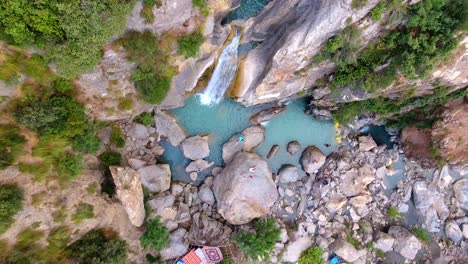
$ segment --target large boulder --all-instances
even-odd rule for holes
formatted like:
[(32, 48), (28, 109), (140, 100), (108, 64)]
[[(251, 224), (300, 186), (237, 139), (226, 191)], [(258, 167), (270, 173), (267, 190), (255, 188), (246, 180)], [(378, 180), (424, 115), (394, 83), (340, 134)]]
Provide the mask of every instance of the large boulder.
[(279, 171), (278, 178), (279, 178), (279, 182), (284, 183), (296, 182), (297, 181), (299, 177), (298, 170), (295, 166), (289, 165), (284, 167)]
[(432, 206), (434, 202), (434, 192), (430, 190), (425, 181), (418, 181), (413, 184), (413, 191), (414, 203), (416, 208), (422, 210), (424, 210)]
[(186, 229), (180, 228), (170, 234), (170, 239), (169, 246), (165, 248), (160, 251), (160, 254), (163, 260), (167, 260), (176, 258), (184, 255), (188, 250), (189, 245), (186, 239), (187, 231)]
[(209, 146), (208, 137), (204, 136), (200, 136), (198, 135), (196, 136), (190, 137), (184, 140), (181, 144), (183, 155), (187, 158), (193, 160), (197, 160), (202, 159), (209, 156), (210, 152)]
[(199, 188), (198, 195), (198, 196), (202, 202), (212, 205), (215, 203), (215, 198), (213, 193), (211, 189), (208, 185), (204, 184)]
[(324, 164), (326, 159), (326, 157), (321, 151), (321, 150), (314, 146), (308, 146), (303, 152), (301, 157), (301, 161), (304, 171), (305, 171), (310, 174), (310, 173), (314, 173), (318, 171)]
[(187, 137), (187, 133), (181, 128), (177, 122), (176, 118), (170, 114), (166, 112), (164, 112), (157, 108), (155, 108), (154, 118), (156, 130), (159, 135), (165, 138), (169, 141), (172, 146), (177, 146)]
[(392, 251), (394, 243), (395, 239), (390, 235), (386, 233), (382, 232), (378, 232), (375, 236), (375, 248), (383, 251), (384, 252)]
[(229, 164), (232, 160), (234, 156), (244, 148), (245, 140), (241, 140), (243, 139), (243, 135), (239, 134), (236, 134), (231, 137), (229, 141), (224, 144), (222, 150), (222, 157), (225, 164)]
[(353, 245), (346, 241), (341, 239), (338, 239), (330, 246), (331, 250), (338, 256), (342, 258), (346, 261), (349, 262), (353, 262), (357, 260), (360, 256), (359, 252), (355, 249)]
[(372, 182), (375, 178), (375, 173), (373, 173), (372, 169), (369, 165), (365, 165), (357, 169), (354, 168), (348, 171), (341, 175), (341, 181), (339, 182), (339, 186), (342, 192), (348, 197), (352, 197), (360, 194), (366, 190), (368, 184)]
[(144, 221), (145, 217), (145, 213), (143, 197), (143, 192), (140, 178), (137, 172), (131, 168), (127, 167), (123, 167), (111, 166), (110, 169), (116, 188), (116, 193), (117, 197), (121, 202), (129, 218), (130, 222), (134, 225), (138, 227), (142, 225)]
[(153, 165), (142, 167), (136, 171), (140, 175), (143, 186), (151, 192), (156, 193), (165, 191), (169, 190), (171, 182), (171, 173), (170, 166), (166, 164), (159, 164), (157, 165)]
[(228, 164), (219, 175), (214, 178), (213, 189), (217, 203), (218, 212), (230, 223), (236, 225), (246, 224), (255, 218), (262, 217), (268, 214), (273, 203), (277, 200), (278, 196), (276, 185), (272, 178), (272, 173), (266, 161), (257, 155), (251, 153), (239, 152), (234, 157), (231, 163)]
[(412, 234), (406, 229), (402, 227), (398, 226), (392, 226), (389, 230), (388, 234), (394, 237), (395, 239), (394, 247), (394, 251), (398, 253), (407, 259), (412, 260), (416, 257), (416, 255), (422, 246), (420, 241)]
[(359, 142), (359, 150), (362, 151), (369, 151), (376, 147), (377, 147), (377, 145), (373, 139), (369, 136), (362, 136), (358, 138)]
[(297, 141), (292, 141), (287, 144), (287, 152), (292, 155), (293, 155), (300, 151), (301, 150), (301, 146), (299, 142)]
[(256, 148), (257, 147), (264, 141), (265, 137), (265, 130), (262, 126), (258, 125), (256, 126), (252, 126), (246, 129), (241, 134), (245, 137), (245, 141), (243, 146), (243, 150), (246, 151), (251, 151), (251, 150)]
[(468, 179), (461, 179), (454, 183), (453, 188), (454, 194), (456, 198), (460, 204), (461, 208), (468, 210)]
[(450, 238), (452, 241), (456, 243), (460, 241), (463, 237), (463, 235), (462, 231), (459, 226), (455, 221), (452, 220), (447, 222), (445, 228), (445, 232), (448, 238)]

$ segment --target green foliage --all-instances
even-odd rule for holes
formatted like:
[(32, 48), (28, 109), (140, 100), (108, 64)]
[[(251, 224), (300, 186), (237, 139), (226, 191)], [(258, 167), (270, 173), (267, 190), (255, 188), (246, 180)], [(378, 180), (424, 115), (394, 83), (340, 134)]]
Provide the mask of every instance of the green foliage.
[(401, 217), (401, 215), (397, 208), (396, 208), (392, 206), (390, 206), (387, 210), (387, 215), (388, 215), (390, 219), (395, 220)]
[(385, 259), (385, 253), (384, 251), (380, 249), (376, 249), (375, 252), (377, 257), (381, 259)]
[(54, 90), (58, 93), (63, 94), (67, 94), (73, 91), (74, 89), (74, 87), (70, 81), (62, 78), (57, 78), (59, 79), (54, 80), (53, 85)]
[(65, 258), (65, 249), (70, 241), (70, 231), (68, 227), (64, 226), (60, 226), (51, 230), (48, 238), (47, 239), (48, 245), (44, 249), (40, 250), (35, 253), (37, 259), (43, 260), (49, 263), (64, 263), (63, 259)]
[(125, 146), (125, 138), (123, 137), (121, 129), (117, 126), (115, 124), (112, 128), (111, 132), (110, 139), (111, 144), (115, 145), (116, 147), (121, 148)]
[(355, 63), (357, 58), (357, 54), (360, 48), (361, 42), (361, 34), (358, 28), (354, 26), (348, 27), (339, 34), (329, 39), (324, 45), (322, 50), (315, 59), (319, 62), (329, 59), (338, 64)]
[(66, 153), (66, 154), (58, 158), (57, 162), (56, 169), (60, 177), (61, 177), (67, 180), (77, 178), (75, 177), (82, 173), (83, 168), (83, 161), (81, 156), (74, 154), (70, 153)]
[(273, 219), (267, 219), (263, 220), (258, 220), (255, 224), (255, 233), (240, 233), (234, 237), (234, 241), (236, 244), (244, 254), (254, 260), (263, 259), (268, 259), (270, 254), (274, 247), (275, 243), (280, 237), (280, 231), (276, 224), (276, 221)]
[(153, 104), (157, 104), (163, 101), (166, 95), (169, 90), (171, 81), (177, 70), (171, 65), (170, 60), (169, 51), (161, 44), (161, 40), (149, 31), (139, 32), (131, 31), (116, 42), (123, 46), (126, 50), (130, 60), (138, 64), (137, 68), (132, 75), (132, 79), (135, 83), (137, 90), (142, 96), (145, 101)]
[(141, 12), (140, 10), (140, 14), (144, 19), (146, 23), (153, 23), (154, 19), (153, 8), (155, 5), (155, 0), (143, 0), (143, 6)]
[(153, 255), (149, 254), (148, 253), (145, 257), (148, 263), (153, 264), (166, 264), (166, 261), (163, 260), (159, 257), (154, 257)]
[(164, 248), (169, 244), (169, 233), (165, 225), (160, 221), (160, 216), (148, 221), (146, 224), (146, 231), (140, 238), (140, 243), (144, 249), (152, 248), (154, 250), (159, 251)]
[(95, 264), (122, 264), (126, 263), (128, 246), (126, 242), (121, 240), (107, 238), (102, 230), (93, 230), (85, 235), (79, 240), (70, 245), (67, 250), (68, 256), (80, 263)]
[(152, 114), (147, 112), (145, 112), (139, 115), (140, 116), (135, 117), (134, 122), (136, 122), (142, 124), (146, 126), (150, 126), (154, 125), (154, 120)]
[(178, 39), (178, 47), (179, 53), (183, 54), (186, 58), (194, 57), (198, 55), (198, 54), (200, 47), (204, 40), (204, 38), (201, 32), (197, 31), (194, 32), (188, 35), (182, 36)]
[(121, 160), (121, 156), (120, 153), (115, 152), (111, 151), (106, 151), (101, 154), (98, 157), (104, 167), (115, 166), (120, 165)]
[(352, 1), (351, 5), (353, 9), (358, 9), (363, 7), (368, 4), (368, 0), (352, 0)]
[(94, 217), (94, 211), (93, 213), (94, 208), (93, 205), (81, 202), (80, 202), (77, 207), (74, 214), (71, 217), (72, 221), (77, 224), (81, 224), (85, 219), (89, 219)]
[(325, 262), (322, 255), (323, 255), (323, 252), (321, 248), (316, 246), (312, 247), (303, 252), (299, 260), (299, 264), (325, 264)]
[(54, 222), (61, 223), (62, 223), (66, 220), (67, 216), (67, 211), (68, 211), (66, 207), (63, 207), (53, 212), (52, 215)]
[(413, 228), (412, 232), (419, 240), (425, 244), (429, 244), (431, 240), (431, 239), (429, 235), (424, 229), (419, 227), (414, 227), (416, 228)]
[(123, 111), (131, 110), (133, 106), (133, 99), (130, 97), (123, 97), (119, 99), (119, 103), (118, 108)]
[(202, 13), (205, 17), (209, 15), (209, 11), (207, 3), (207, 0), (192, 0), (192, 4), (198, 8), (199, 8)]
[(371, 10), (371, 16), (373, 21), (380, 21), (382, 18), (383, 13), (385, 10), (385, 4), (381, 2)]
[(81, 152), (86, 153), (96, 153), (99, 149), (101, 145), (101, 139), (97, 136), (97, 132), (95, 127), (93, 125), (89, 125), (82, 133), (74, 137), (73, 140), (72, 144), (74, 149)]
[(26, 141), (24, 137), (20, 133), (19, 129), (15, 126), (11, 125), (0, 125), (0, 169), (3, 169), (15, 163), (22, 151)]
[(22, 209), (23, 195), (23, 190), (16, 185), (0, 185), (0, 234), (4, 233), (14, 222), (14, 216)]
[(347, 231), (345, 231), (346, 235), (346, 241), (353, 245), (354, 248), (358, 249), (360, 248), (360, 244), (358, 240), (349, 232)]
[(17, 235), (16, 240), (15, 249), (19, 251), (32, 250), (36, 249), (38, 246), (37, 242), (41, 239), (44, 235), (43, 231), (41, 231), (35, 230), (31, 228), (26, 228), (28, 229), (23, 230)]

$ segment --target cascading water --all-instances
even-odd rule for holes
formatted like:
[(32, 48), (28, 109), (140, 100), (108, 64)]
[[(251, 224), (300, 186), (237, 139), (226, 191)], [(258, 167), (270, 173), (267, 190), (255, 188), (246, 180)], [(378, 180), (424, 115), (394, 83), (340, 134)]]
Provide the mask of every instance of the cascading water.
[(227, 89), (231, 83), (235, 75), (237, 68), (238, 50), (238, 46), (240, 35), (237, 35), (231, 42), (223, 51), (216, 67), (205, 91), (199, 95), (201, 103), (205, 105), (218, 104), (222, 100)]

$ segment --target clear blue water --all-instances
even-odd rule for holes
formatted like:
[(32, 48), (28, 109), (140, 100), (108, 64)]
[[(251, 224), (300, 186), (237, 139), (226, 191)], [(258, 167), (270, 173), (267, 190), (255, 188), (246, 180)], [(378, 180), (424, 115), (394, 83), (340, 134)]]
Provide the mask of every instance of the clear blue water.
[(240, 6), (234, 10), (229, 13), (223, 20), (222, 23), (223, 24), (229, 23), (235, 20), (240, 20), (247, 19), (254, 16), (258, 15), (264, 7), (269, 1), (270, 0), (240, 0)]
[[(222, 166), (222, 146), (235, 134), (241, 132), (251, 125), (249, 121), (250, 116), (258, 111), (271, 107), (267, 105), (251, 107), (245, 107), (229, 99), (225, 99), (216, 105), (209, 106), (200, 104), (198, 94), (188, 98), (183, 107), (171, 110), (177, 118), (179, 123), (186, 131), (191, 136), (202, 134), (208, 135), (210, 140), (210, 155), (207, 160), (214, 161), (217, 165)], [(336, 149), (334, 127), (332, 122), (321, 121), (315, 120), (304, 114), (306, 103), (305, 99), (290, 102), (286, 111), (273, 118), (265, 125), (266, 131), (266, 137), (264, 143), (258, 147), (258, 154), (265, 157), (272, 145), (276, 144), (280, 145), (280, 152), (268, 162), (274, 173), (284, 164), (291, 164), (299, 166), (300, 152), (293, 156), (286, 152), (286, 146), (289, 141), (296, 140), (300, 142), (303, 148), (309, 145), (317, 145), (326, 155)], [(162, 146), (166, 149), (163, 157), (171, 166), (171, 170), (175, 179), (183, 181), (190, 182), (188, 175), (184, 170), (190, 161), (184, 158), (179, 147), (174, 147), (163, 142)], [(196, 183), (202, 180), (210, 172), (208, 170), (201, 173)], [(330, 148), (324, 147), (325, 143), (333, 144)]]

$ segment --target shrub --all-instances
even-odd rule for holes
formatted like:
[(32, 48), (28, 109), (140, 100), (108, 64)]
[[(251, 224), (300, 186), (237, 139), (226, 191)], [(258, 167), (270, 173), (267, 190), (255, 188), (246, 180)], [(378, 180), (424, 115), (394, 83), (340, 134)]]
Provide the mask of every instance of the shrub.
[(133, 99), (130, 97), (119, 98), (119, 104), (118, 106), (120, 110), (125, 111), (132, 109), (133, 105)]
[(81, 202), (80, 202), (77, 207), (74, 214), (71, 217), (72, 221), (77, 224), (81, 224), (85, 219), (89, 219), (94, 217), (94, 211), (93, 213), (94, 208), (93, 205)]
[(19, 129), (12, 125), (0, 125), (0, 169), (3, 169), (15, 163), (18, 157), (21, 153), (26, 140), (20, 133)]
[(67, 94), (73, 91), (74, 89), (74, 87), (70, 81), (62, 78), (57, 78), (53, 83), (53, 87), (55, 91), (61, 94)]
[(81, 156), (75, 154), (67, 153), (59, 158), (57, 161), (56, 168), (59, 175), (61, 177), (64, 179), (73, 179), (81, 173), (83, 169), (83, 161)]
[(0, 234), (4, 233), (14, 222), (14, 216), (22, 209), (23, 195), (23, 190), (16, 185), (0, 185)]
[(319, 247), (315, 246), (313, 247), (312, 247), (303, 252), (299, 260), (299, 264), (325, 264), (325, 262), (323, 259), (323, 252), (321, 248)]
[(60, 208), (60, 209), (53, 212), (52, 215), (54, 222), (61, 223), (62, 223), (66, 220), (67, 216), (67, 211), (68, 211), (66, 207), (65, 207)]
[(113, 125), (112, 128), (111, 132), (110, 139), (111, 144), (115, 145), (116, 147), (121, 148), (125, 146), (125, 140), (122, 134), (122, 133), (121, 129), (117, 126)]
[(135, 77), (137, 75), (133, 75), (133, 80), (135, 81), (135, 85), (137, 90), (143, 97), (144, 101), (153, 104), (158, 104), (162, 102), (165, 98), (170, 88), (171, 82), (172, 77), (162, 76), (157, 76), (154, 74), (150, 74), (147, 78), (143, 79), (139, 79)]
[(121, 160), (121, 156), (120, 153), (115, 152), (111, 151), (106, 151), (101, 154), (98, 157), (104, 167), (115, 166), (120, 165)]
[(419, 240), (425, 244), (429, 244), (431, 240), (431, 239), (429, 235), (424, 229), (419, 227), (414, 227), (416, 228), (413, 228), (412, 232)]
[(209, 15), (209, 11), (208, 6), (206, 0), (192, 0), (192, 4), (200, 9), (200, 10), (205, 17)]
[(126, 263), (128, 246), (126, 242), (124, 241), (112, 238), (111, 239), (107, 238), (102, 230), (95, 230), (86, 234), (80, 239), (69, 246), (67, 250), (67, 255), (80, 263), (95, 264), (122, 264)]
[(160, 221), (160, 216), (148, 221), (146, 224), (146, 230), (144, 234), (140, 238), (140, 243), (144, 249), (152, 248), (154, 250), (159, 251), (164, 248), (169, 244), (169, 233), (165, 225)]
[(38, 247), (37, 243), (44, 235), (43, 231), (41, 231), (35, 230), (31, 228), (27, 228), (19, 233), (16, 237), (16, 240), (15, 249), (21, 251), (32, 250), (30, 251), (37, 249)]
[(275, 219), (266, 219), (264, 220), (258, 220), (255, 224), (255, 233), (240, 233), (234, 237), (234, 241), (243, 253), (249, 257), (254, 260), (263, 259), (268, 259), (270, 254), (274, 247), (275, 243), (280, 237), (280, 231), (276, 224)]
[(397, 208), (396, 208), (392, 206), (390, 206), (387, 211), (387, 215), (391, 218), (389, 219), (395, 220), (401, 217), (401, 215)]
[(36, 253), (38, 259), (44, 260), (48, 262), (55, 263), (63, 263), (66, 261), (62, 261), (65, 257), (65, 249), (70, 241), (70, 231), (68, 227), (64, 226), (60, 226), (52, 229), (47, 240), (48, 244), (46, 248)]
[(186, 58), (194, 57), (197, 56), (200, 47), (204, 40), (204, 38), (201, 32), (197, 31), (188, 35), (182, 36), (178, 39), (178, 47), (179, 53), (183, 54)]
[(94, 126), (91, 125), (83, 131), (83, 133), (73, 138), (73, 142), (72, 143), (75, 150), (85, 153), (95, 153), (101, 146), (101, 139), (98, 137), (96, 129)]
[(135, 117), (134, 122), (136, 122), (142, 124), (146, 126), (152, 126), (154, 124), (154, 120), (152, 114), (147, 112), (145, 112), (139, 115), (140, 116)]
[(141, 12), (140, 10), (140, 14), (144, 19), (146, 23), (153, 23), (155, 16), (154, 18), (153, 8), (155, 5), (155, 0), (143, 0), (143, 6)]
[(374, 22), (375, 21), (380, 21), (382, 17), (383, 13), (385, 10), (385, 5), (383, 3), (379, 3), (378, 5), (371, 10), (371, 16)]

